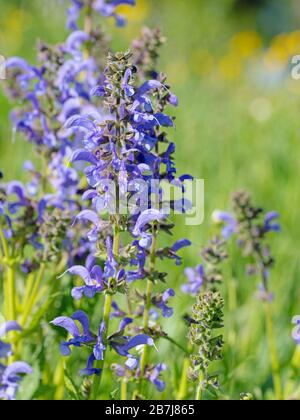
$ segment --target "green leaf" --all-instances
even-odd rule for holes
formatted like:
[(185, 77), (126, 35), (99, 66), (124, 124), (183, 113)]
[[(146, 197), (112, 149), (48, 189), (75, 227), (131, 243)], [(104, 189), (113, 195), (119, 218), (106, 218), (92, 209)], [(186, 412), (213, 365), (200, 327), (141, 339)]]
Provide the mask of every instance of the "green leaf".
[(73, 380), (67, 370), (65, 370), (64, 373), (64, 379), (66, 390), (71, 400), (82, 400), (80, 391), (75, 384)]

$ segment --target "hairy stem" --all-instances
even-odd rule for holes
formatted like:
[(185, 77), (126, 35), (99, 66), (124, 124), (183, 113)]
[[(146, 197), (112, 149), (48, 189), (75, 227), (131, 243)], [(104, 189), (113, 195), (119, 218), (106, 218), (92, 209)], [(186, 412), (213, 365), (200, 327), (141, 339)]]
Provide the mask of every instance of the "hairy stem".
[[(152, 277), (155, 270), (156, 256), (157, 236), (157, 232), (155, 226), (153, 229), (153, 237), (150, 254), (149, 274), (149, 278), (147, 282), (146, 299), (146, 303), (144, 312), (143, 323), (143, 327), (146, 334), (149, 330), (149, 322), (153, 287), (154, 285)], [(149, 352), (148, 346), (144, 346), (142, 354), (140, 368), (140, 373), (139, 390), (141, 393), (142, 382), (144, 375), (148, 357), (148, 350)]]
[[(110, 317), (112, 302), (112, 295), (106, 293), (105, 298), (103, 316), (103, 321), (105, 325), (105, 331), (103, 337), (103, 341), (105, 342), (108, 336)], [(103, 374), (104, 367), (105, 365), (106, 351), (105, 349), (103, 360), (98, 363), (98, 366), (101, 370), (100, 375), (94, 377), (91, 396), (91, 400), (97, 400), (99, 390)], [(113, 253), (116, 258), (119, 254), (120, 244), (120, 234), (118, 229), (115, 224), (114, 233)]]
[(202, 400), (203, 394), (203, 388), (204, 374), (202, 370), (201, 370), (199, 374), (198, 383), (198, 384), (196, 392), (195, 400), (200, 401), (198, 400)]

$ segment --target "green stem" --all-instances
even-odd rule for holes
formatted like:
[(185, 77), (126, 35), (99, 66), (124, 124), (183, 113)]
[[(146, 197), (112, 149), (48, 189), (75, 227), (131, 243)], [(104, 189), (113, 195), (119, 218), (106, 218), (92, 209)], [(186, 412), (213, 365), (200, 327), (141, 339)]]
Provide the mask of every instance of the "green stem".
[(273, 325), (271, 306), (267, 301), (264, 305), (265, 311), (266, 327), (269, 349), (271, 357), (271, 363), (273, 380), (275, 393), (277, 400), (283, 400), (283, 393), (280, 372), (280, 364), (276, 345), (275, 341)]
[(127, 399), (127, 379), (123, 378), (125, 379), (122, 379), (120, 384), (121, 392), (121, 401), (126, 401)]
[(293, 369), (293, 370), (297, 371), (299, 369), (300, 363), (300, 347), (299, 345), (297, 346), (292, 359), (291, 365)]
[(15, 296), (16, 298), (15, 281), (15, 275), (13, 266), (9, 265), (7, 268), (7, 290), (6, 288), (7, 294), (6, 298), (8, 301), (7, 309), (8, 311), (7, 316), (7, 320), (16, 320), (16, 303)]
[[(104, 351), (104, 353), (103, 360), (99, 362), (97, 368), (98, 366), (101, 370), (100, 375), (95, 375), (92, 388), (91, 399), (93, 400), (97, 400), (100, 386), (103, 374), (104, 367), (105, 365), (105, 361), (106, 351)], [(105, 332), (103, 336), (103, 341), (105, 342), (107, 338), (110, 318), (111, 307), (112, 301), (112, 297), (110, 294), (106, 294), (105, 299), (104, 306), (103, 321), (106, 327)]]
[(9, 251), (8, 244), (2, 229), (0, 227), (0, 239), (3, 250), (4, 257), (8, 260), (9, 260)]
[(39, 270), (36, 280), (35, 280), (31, 295), (27, 302), (25, 302), (25, 303), (21, 320), (21, 326), (23, 326), (24, 327), (36, 303), (38, 294), (39, 294), (39, 290), (43, 280), (45, 272), (46, 267), (46, 263), (42, 263)]
[(6, 274), (4, 282), (4, 292), (5, 312), (5, 316), (7, 320), (16, 320), (16, 301), (15, 278), (14, 267), (10, 257), (8, 244), (3, 231), (0, 227), (0, 237), (1, 245), (3, 249), (3, 253), (6, 265)]
[(201, 370), (199, 374), (198, 385), (197, 387), (195, 399), (198, 401), (202, 400), (203, 392), (203, 388), (204, 374), (202, 370)]

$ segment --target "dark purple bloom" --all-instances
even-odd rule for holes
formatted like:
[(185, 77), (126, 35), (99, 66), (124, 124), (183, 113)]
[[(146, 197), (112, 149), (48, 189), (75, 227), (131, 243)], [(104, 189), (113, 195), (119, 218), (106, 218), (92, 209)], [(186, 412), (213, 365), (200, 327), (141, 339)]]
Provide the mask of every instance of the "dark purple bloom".
[(178, 240), (169, 250), (169, 254), (168, 257), (173, 260), (175, 260), (176, 264), (178, 266), (182, 264), (182, 259), (177, 253), (181, 250), (192, 245), (192, 244), (189, 240), (185, 239), (180, 239), (182, 240)]
[(160, 379), (160, 377), (161, 373), (167, 369), (166, 365), (161, 363), (154, 367), (147, 375), (148, 380), (155, 385), (155, 386), (159, 392), (163, 392), (165, 388), (165, 382)]
[(274, 232), (279, 232), (281, 231), (281, 227), (279, 222), (277, 222), (280, 216), (278, 212), (270, 212), (266, 214), (264, 221), (264, 230), (265, 232), (269, 232), (273, 231)]
[(182, 287), (182, 291), (187, 294), (191, 294), (193, 296), (197, 295), (202, 287), (203, 286), (205, 273), (204, 272), (204, 267), (203, 265), (199, 265), (195, 268), (197, 269), (190, 268), (186, 268), (185, 270), (185, 274), (188, 279), (188, 283), (183, 285)]
[(86, 368), (81, 370), (80, 371), (80, 375), (85, 376), (92, 376), (94, 375), (99, 376), (101, 373), (101, 369), (97, 368), (94, 367), (94, 363), (96, 360), (94, 354), (91, 354), (88, 359)]
[[(89, 322), (87, 315), (82, 311), (77, 311), (71, 318), (65, 317), (59, 317), (53, 320), (51, 324), (65, 329), (73, 338), (66, 342), (62, 342), (60, 348), (63, 356), (69, 356), (71, 353), (70, 347), (73, 346), (78, 347), (94, 342), (95, 338), (90, 331)], [(75, 322), (76, 320), (80, 323), (82, 327), (82, 332), (79, 328)]]
[(151, 247), (152, 239), (152, 235), (146, 232), (146, 227), (147, 229), (148, 225), (155, 221), (159, 221), (164, 220), (166, 216), (162, 213), (157, 210), (153, 209), (148, 209), (150, 210), (146, 210), (142, 213), (140, 215), (136, 223), (133, 231), (133, 235), (136, 236), (140, 236), (141, 238), (140, 243), (139, 243), (142, 248), (149, 248), (150, 245)]
[(173, 289), (169, 288), (162, 294), (154, 298), (153, 301), (154, 305), (161, 310), (163, 317), (168, 318), (172, 317), (174, 312), (172, 308), (168, 306), (169, 299), (175, 296), (175, 292)]
[(147, 335), (143, 334), (138, 335), (132, 338), (124, 336), (120, 336), (119, 334), (115, 334), (115, 335), (109, 338), (109, 343), (112, 348), (120, 355), (127, 358), (127, 362), (126, 360), (125, 366), (131, 370), (136, 368), (138, 364), (138, 359), (130, 353), (131, 350), (137, 347), (142, 345), (155, 346), (153, 339)]
[(96, 293), (100, 293), (104, 291), (105, 287), (102, 270), (100, 266), (94, 265), (89, 271), (86, 267), (80, 266), (74, 266), (68, 269), (63, 275), (67, 273), (77, 276), (81, 277), (85, 284), (85, 285), (81, 287), (77, 287), (73, 288), (72, 293), (72, 297), (76, 300), (80, 300), (84, 295), (88, 298), (93, 298)]

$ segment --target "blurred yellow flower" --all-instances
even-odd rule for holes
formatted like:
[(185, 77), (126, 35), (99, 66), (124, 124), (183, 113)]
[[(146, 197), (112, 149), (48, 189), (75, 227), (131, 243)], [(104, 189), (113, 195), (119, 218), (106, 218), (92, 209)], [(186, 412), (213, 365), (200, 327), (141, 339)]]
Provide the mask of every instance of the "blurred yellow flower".
[(135, 8), (128, 5), (122, 5), (117, 8), (117, 12), (127, 18), (129, 21), (134, 22), (140, 22), (144, 20), (146, 20), (145, 19), (149, 13), (149, 8), (150, 8), (149, 4), (147, 0), (137, 0)]
[(258, 33), (254, 31), (245, 31), (237, 34), (231, 39), (230, 46), (233, 53), (238, 54), (242, 58), (248, 58), (258, 51), (262, 46), (262, 40)]
[(213, 55), (207, 50), (198, 50), (191, 55), (189, 62), (190, 67), (192, 71), (196, 74), (201, 76), (205, 76), (209, 74), (213, 69), (215, 60), (214, 59)]
[(300, 54), (300, 31), (294, 31), (287, 36), (287, 49), (290, 55)]
[(220, 59), (219, 64), (219, 68), (220, 76), (225, 79), (228, 80), (232, 80), (237, 79), (241, 76), (243, 68), (242, 63), (240, 57), (235, 54), (231, 53), (230, 53)]
[(5, 41), (5, 47), (9, 52), (19, 49), (22, 39), (23, 23), (23, 19), (24, 15), (22, 10), (18, 8), (11, 8), (6, 11), (5, 18), (2, 23), (4, 28), (2, 33), (5, 33), (5, 40), (1, 39), (1, 44)]

